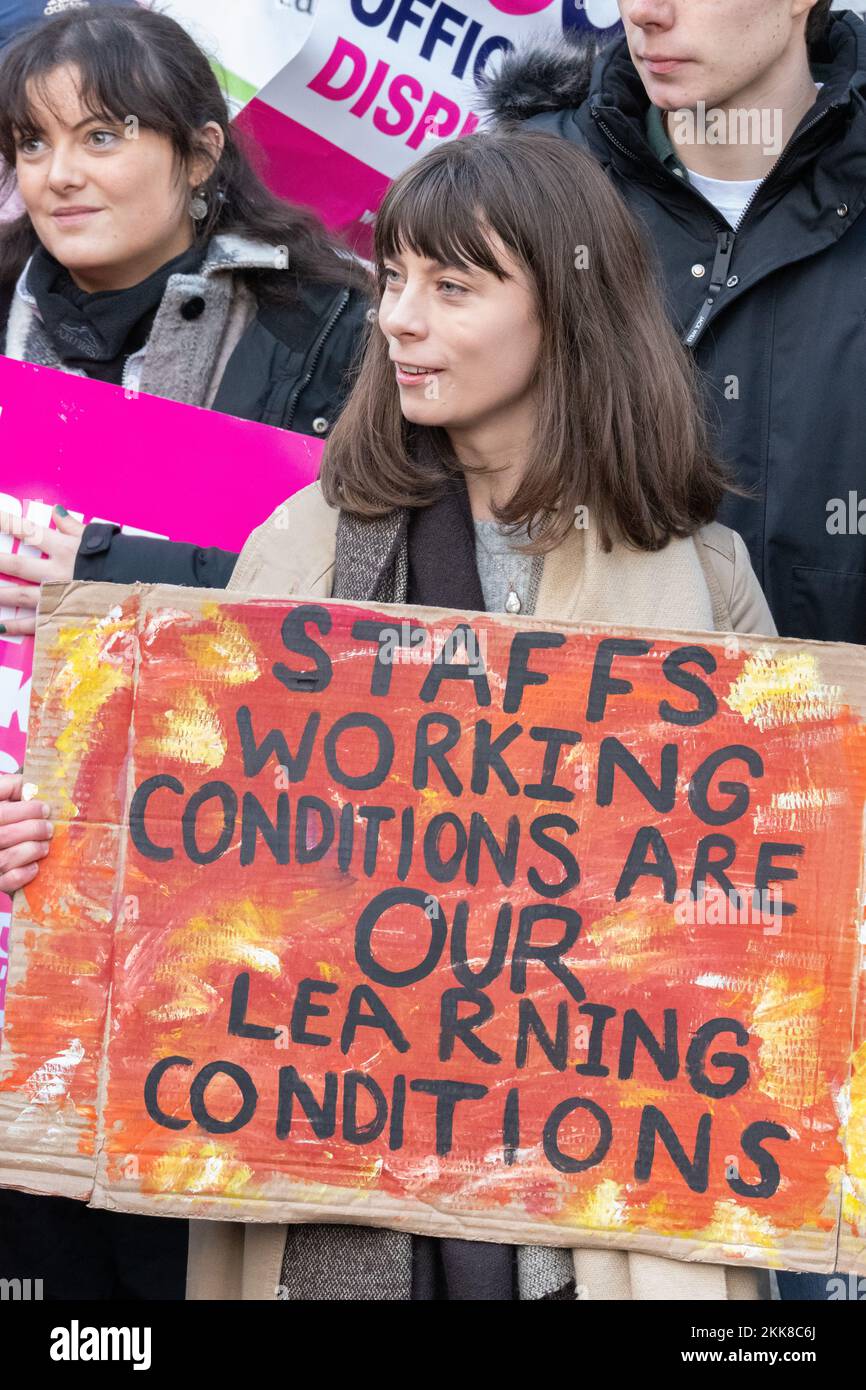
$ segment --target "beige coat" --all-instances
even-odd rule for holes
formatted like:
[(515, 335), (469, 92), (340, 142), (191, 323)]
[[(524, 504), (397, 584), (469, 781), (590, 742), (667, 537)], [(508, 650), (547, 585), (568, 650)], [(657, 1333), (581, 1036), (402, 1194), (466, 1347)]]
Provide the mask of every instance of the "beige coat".
[[(661, 553), (634, 552), (618, 546), (606, 557), (588, 532), (575, 530), (557, 550), (546, 556), (535, 612), (537, 617), (651, 627), (721, 629), (775, 636), (775, 626), (740, 536), (716, 523), (703, 529), (694, 540), (674, 541)], [(228, 587), (232, 590), (259, 595), (330, 597), (334, 571), (337, 512), (326, 505), (316, 483), (284, 503), (247, 541)], [(767, 1277), (763, 1271), (680, 1261), (634, 1252), (582, 1248), (573, 1250), (576, 1282), (582, 1297), (607, 1300), (640, 1299), (676, 1300), (757, 1299), (767, 1296)], [(281, 1224), (191, 1221), (187, 1296), (191, 1299), (278, 1299), (287, 1227)]]

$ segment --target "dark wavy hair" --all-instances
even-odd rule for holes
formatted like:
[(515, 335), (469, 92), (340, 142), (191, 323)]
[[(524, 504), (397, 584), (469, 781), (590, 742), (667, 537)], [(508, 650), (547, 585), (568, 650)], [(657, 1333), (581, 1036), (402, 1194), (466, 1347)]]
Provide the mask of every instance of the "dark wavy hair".
[[(216, 234), (233, 233), (289, 249), (288, 269), (243, 274), (258, 299), (284, 302), (294, 299), (299, 283), (309, 280), (346, 285), (371, 293), (370, 276), (312, 212), (278, 198), (262, 183), (230, 119), (227, 104), (208, 58), (180, 24), (160, 12), (131, 5), (127, 8), (71, 10), (20, 33), (0, 54), (0, 155), (9, 167), (0, 181), (0, 196), (13, 185), (17, 141), (36, 135), (31, 97), (44, 98), (46, 80), (60, 67), (77, 68), (82, 104), (94, 117), (121, 124), (133, 113), (141, 126), (168, 137), (181, 164), (207, 150), (198, 132), (208, 122), (217, 122), (225, 137), (224, 151), (203, 186), (209, 212), (195, 227), (196, 241), (207, 241)], [(39, 241), (27, 213), (0, 228), (0, 284), (15, 280)]]
[[(521, 482), (506, 505), (492, 509), (502, 524), (533, 526), (532, 550), (554, 549), (574, 524), (577, 505), (587, 506), (606, 549), (617, 539), (644, 550), (661, 549), (672, 536), (685, 537), (713, 518), (729, 483), (708, 442), (694, 366), (667, 318), (650, 253), (630, 212), (595, 160), (561, 137), (541, 131), (511, 129), (469, 136), (439, 145), (399, 176), (386, 193), (375, 224), (375, 254), (382, 291), (385, 261), (407, 249), (449, 267), (477, 266), (507, 280), (488, 232), (493, 230), (526, 271), (534, 292), (542, 346), (534, 375), (538, 413), (534, 445)], [(328, 441), (320, 477), (327, 502), (368, 518), (397, 508), (430, 505), (460, 469), (445, 428), (415, 425), (404, 418), (386, 336), (376, 331), (369, 340), (356, 385)], [(587, 268), (577, 268), (576, 248), (585, 248)]]

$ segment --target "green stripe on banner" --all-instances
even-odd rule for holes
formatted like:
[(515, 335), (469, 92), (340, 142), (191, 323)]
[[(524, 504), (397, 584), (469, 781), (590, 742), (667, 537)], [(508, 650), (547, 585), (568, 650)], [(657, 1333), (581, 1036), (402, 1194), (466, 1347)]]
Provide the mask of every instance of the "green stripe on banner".
[(247, 104), (256, 94), (259, 88), (229, 70), (223, 65), (212, 59), (211, 66), (225, 94), (235, 101), (241, 104)]

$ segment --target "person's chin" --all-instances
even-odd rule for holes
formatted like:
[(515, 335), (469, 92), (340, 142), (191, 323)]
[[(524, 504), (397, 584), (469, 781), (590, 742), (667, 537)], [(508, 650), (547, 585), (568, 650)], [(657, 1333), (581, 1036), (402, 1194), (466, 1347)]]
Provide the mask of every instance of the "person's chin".
[(400, 390), (400, 404), (403, 417), (412, 423), (432, 426), (436, 425), (447, 426), (448, 420), (444, 418), (446, 413), (440, 400), (428, 399), (424, 394), (424, 387), (411, 387)]
[[(690, 76), (673, 74), (665, 78), (650, 74), (644, 69), (641, 74), (644, 86), (651, 103), (662, 110), (667, 111), (686, 109), (693, 110), (697, 108), (699, 101), (704, 101), (706, 105), (710, 104), (706, 99), (706, 92), (700, 89), (693, 72)], [(689, 64), (690, 69), (695, 65)]]
[(69, 270), (80, 269), (90, 269), (104, 265), (112, 259), (104, 245), (100, 245), (98, 241), (84, 236), (74, 236), (67, 233), (58, 237), (55, 232), (54, 236), (41, 238), (50, 254)]

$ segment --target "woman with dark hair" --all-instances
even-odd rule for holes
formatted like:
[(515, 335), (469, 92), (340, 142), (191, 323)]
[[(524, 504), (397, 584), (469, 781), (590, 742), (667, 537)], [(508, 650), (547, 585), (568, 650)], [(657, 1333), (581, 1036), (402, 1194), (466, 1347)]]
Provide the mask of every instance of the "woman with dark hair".
[[(163, 14), (133, 7), (68, 11), (17, 37), (0, 55), (0, 152), (26, 209), (18, 219), (0, 228), (0, 350), (7, 356), (319, 437), (327, 435), (347, 392), (351, 367), (364, 332), (371, 284), (366, 269), (330, 237), (315, 215), (272, 196), (252, 168), (228, 117), (225, 99), (206, 56), (178, 23)], [(128, 554), (135, 573), (101, 570), (101, 577), (225, 583), (235, 556), (152, 543), (148, 559), (155, 573), (142, 572), (142, 544), (114, 538), (109, 527), (105, 542)]]
[[(320, 481), (289, 499), (248, 539), (230, 581), (232, 591), (528, 614), (611, 625), (774, 633), (774, 626), (741, 539), (712, 520), (727, 483), (707, 444), (689, 361), (667, 320), (636, 225), (596, 163), (567, 142), (540, 132), (472, 136), (437, 147), (397, 179), (386, 194), (376, 225), (380, 333), (370, 340), (354, 390), (329, 440)], [(192, 1298), (574, 1299), (583, 1288), (593, 1298), (760, 1298), (760, 1272), (598, 1249), (555, 1250), (414, 1237), (407, 1233), (318, 1224), (276, 1225), (197, 1221), (192, 1223), (188, 1294)], [(10, 863), (13, 887), (32, 878), (40, 855), (32, 821)]]

